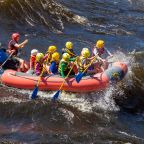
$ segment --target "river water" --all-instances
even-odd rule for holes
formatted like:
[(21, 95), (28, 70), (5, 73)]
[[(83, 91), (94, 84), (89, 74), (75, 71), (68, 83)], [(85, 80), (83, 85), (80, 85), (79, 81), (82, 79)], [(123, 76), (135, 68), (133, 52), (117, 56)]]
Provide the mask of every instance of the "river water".
[(35, 48), (44, 53), (46, 52), (48, 46), (54, 44), (58, 46), (58, 52), (63, 47), (66, 41), (72, 41), (74, 44), (74, 50), (79, 54), (82, 47), (87, 47), (91, 50), (96, 41), (99, 39), (105, 40), (106, 46), (114, 55), (114, 59), (123, 61), (128, 64), (128, 73), (123, 81), (110, 87), (104, 91), (100, 92), (87, 93), (83, 94), (63, 92), (58, 102), (54, 103), (51, 102), (51, 98), (55, 92), (43, 92), (39, 91), (39, 99), (33, 101), (29, 99), (32, 91), (22, 90), (11, 88), (0, 84), (0, 143), (24, 143), (75, 144), (143, 144), (144, 142), (144, 67), (144, 41), (143, 43), (144, 35), (144, 0), (138, 0), (66, 0), (0, 0), (0, 40), (2, 44), (2, 47), (6, 48), (11, 35), (14, 32), (19, 32), (21, 35), (21, 41), (28, 38), (29, 42), (25, 48), (21, 52), (21, 57), (28, 60), (30, 55), (30, 51)]

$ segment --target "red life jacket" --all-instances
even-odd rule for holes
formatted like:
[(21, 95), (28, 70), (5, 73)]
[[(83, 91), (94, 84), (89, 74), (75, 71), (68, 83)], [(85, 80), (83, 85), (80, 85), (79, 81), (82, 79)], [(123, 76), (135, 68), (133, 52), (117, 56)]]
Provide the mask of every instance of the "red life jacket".
[[(8, 49), (10, 54), (13, 53), (10, 51), (14, 50), (15, 52), (14, 51), (13, 55), (17, 55), (18, 54), (18, 50), (14, 45), (10, 44), (15, 41), (14, 40), (10, 40), (8, 45)], [(16, 41), (16, 43), (17, 43), (17, 42)]]
[(31, 55), (30, 60), (30, 62), (33, 68), (35, 68), (36, 62), (36, 55)]

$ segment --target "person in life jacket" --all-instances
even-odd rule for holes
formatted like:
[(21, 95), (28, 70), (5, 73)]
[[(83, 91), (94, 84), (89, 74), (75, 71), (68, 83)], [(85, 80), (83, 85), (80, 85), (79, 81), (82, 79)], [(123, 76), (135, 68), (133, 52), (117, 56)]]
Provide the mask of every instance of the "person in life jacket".
[[(81, 54), (79, 58), (78, 64), (78, 68), (79, 72), (83, 72), (87, 67), (91, 60), (90, 57), (90, 52), (88, 48), (83, 48), (81, 52)], [(86, 72), (87, 72), (87, 71), (86, 70)]]
[(50, 47), (49, 45), (47, 52), (45, 56), (47, 56), (46, 63), (49, 65), (51, 61), (52, 57), (52, 54), (57, 51), (57, 47), (53, 45), (51, 45)]
[(29, 74), (34, 74), (34, 71), (36, 63), (36, 55), (38, 54), (38, 50), (36, 49), (32, 49), (34, 50), (31, 50), (30, 63), (30, 69), (26, 72)]
[[(60, 74), (63, 78), (65, 78), (71, 69), (70, 64), (71, 66), (70, 59), (70, 55), (68, 53), (64, 53), (62, 56), (62, 58), (59, 64), (59, 66), (58, 70)], [(74, 71), (72, 70), (69, 75), (75, 75)]]
[(105, 48), (105, 44), (103, 40), (98, 40), (96, 43), (96, 45), (93, 50), (93, 54), (96, 55), (98, 55), (100, 57), (99, 60), (101, 57), (101, 61), (100, 64), (102, 61), (103, 68), (106, 69), (107, 69), (108, 65), (108, 60), (107, 62), (106, 58), (114, 57), (113, 56), (110, 52), (111, 51), (109, 51)]
[[(74, 51), (73, 48), (73, 43), (69, 41), (67, 43), (66, 41), (65, 48), (62, 49), (62, 55), (64, 53), (68, 53), (70, 56), (70, 61), (72, 62), (76, 60), (77, 56)], [(76, 65), (76, 63), (73, 68), (73, 69), (76, 75), (77, 72), (78, 74), (78, 69)], [(77, 58), (77, 60), (78, 60), (78, 59)]]
[(65, 48), (62, 49), (62, 54), (67, 53), (71, 56), (69, 57), (72, 58), (76, 57), (76, 53), (75, 55), (73, 48), (73, 43), (69, 41), (67, 43), (66, 41)]
[(12, 57), (15, 61), (19, 61), (20, 63), (20, 71), (24, 71), (24, 70), (29, 68), (28, 64), (26, 64), (24, 60), (17, 57), (18, 51), (19, 49), (24, 47), (26, 43), (27, 44), (28, 43), (28, 39), (27, 39), (21, 43), (19, 44), (18, 42), (20, 37), (19, 33), (13, 33), (11, 37), (11, 40), (9, 41), (8, 48), (7, 52), (10, 54), (12, 54), (13, 57)]
[(48, 56), (46, 55), (45, 57), (43, 53), (38, 53), (36, 56), (36, 62), (35, 69), (35, 73), (38, 77), (43, 71), (43, 76), (45, 73), (44, 61), (47, 59)]
[(58, 52), (54, 52), (52, 55), (51, 64), (49, 69), (51, 73), (56, 74), (58, 73), (58, 67), (60, 58), (60, 54)]

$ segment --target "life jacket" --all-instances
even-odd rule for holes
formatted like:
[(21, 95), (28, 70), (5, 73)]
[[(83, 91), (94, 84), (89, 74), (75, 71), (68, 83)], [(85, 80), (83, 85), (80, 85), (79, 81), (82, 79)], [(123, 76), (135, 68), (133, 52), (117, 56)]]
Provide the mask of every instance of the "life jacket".
[(75, 57), (76, 56), (73, 50), (74, 49), (70, 49), (64, 48), (63, 47), (62, 54), (64, 53), (68, 53), (70, 56), (71, 57)]
[(31, 55), (30, 60), (31, 64), (32, 62), (32, 67), (35, 68), (36, 62), (36, 55)]
[(64, 63), (68, 66), (63, 70), (65, 71), (69, 68), (68, 65), (70, 63), (62, 59), (59, 64), (58, 69), (59, 72), (61, 72), (61, 67), (62, 63)]
[(95, 47), (93, 48), (93, 52), (94, 54), (94, 49), (96, 48), (97, 51), (99, 56), (103, 55), (105, 53), (105, 49), (104, 48), (100, 48), (100, 49), (96, 47)]
[(0, 62), (1, 64), (5, 62), (7, 60), (8, 56), (5, 51), (4, 53), (4, 50), (0, 49)]
[(38, 69), (36, 69), (36, 68), (35, 66), (35, 71), (38, 70), (40, 73), (42, 72), (43, 68), (43, 63), (37, 62), (36, 63), (36, 64), (39, 63), (39, 65)]
[(16, 41), (12, 40), (10, 40), (8, 46), (9, 54), (10, 52), (10, 55), (12, 50), (16, 51), (12, 54), (16, 56), (18, 54), (18, 50), (13, 44), (12, 46), (12, 42), (16, 42), (17, 43)]
[(86, 61), (86, 65), (90, 63), (89, 62), (87, 59), (82, 56), (80, 56), (79, 59), (79, 63), (78, 64), (80, 73), (81, 71), (82, 73), (85, 69), (83, 62), (85, 59)]
[(52, 57), (52, 53), (49, 52), (45, 53), (49, 56), (48, 57), (44, 62), (49, 63), (51, 63)]

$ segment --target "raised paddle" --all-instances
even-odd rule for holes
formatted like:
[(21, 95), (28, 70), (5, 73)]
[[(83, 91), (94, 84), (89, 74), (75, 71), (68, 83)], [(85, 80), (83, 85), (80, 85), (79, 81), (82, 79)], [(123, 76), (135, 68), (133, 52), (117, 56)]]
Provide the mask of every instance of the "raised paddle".
[(78, 84), (82, 78), (85, 74), (86, 70), (90, 67), (88, 66), (92, 66), (91, 65), (95, 60), (97, 56), (97, 54), (93, 59), (88, 65), (83, 72), (79, 72), (76, 76), (75, 78)]
[[(57, 100), (60, 94), (61, 90), (64, 85), (65, 81), (68, 77), (73, 68), (75, 64), (75, 62), (74, 62), (70, 70), (67, 75), (64, 79), (58, 91), (53, 95), (52, 100), (53, 101)], [(77, 57), (75, 61), (76, 61), (78, 57)]]

